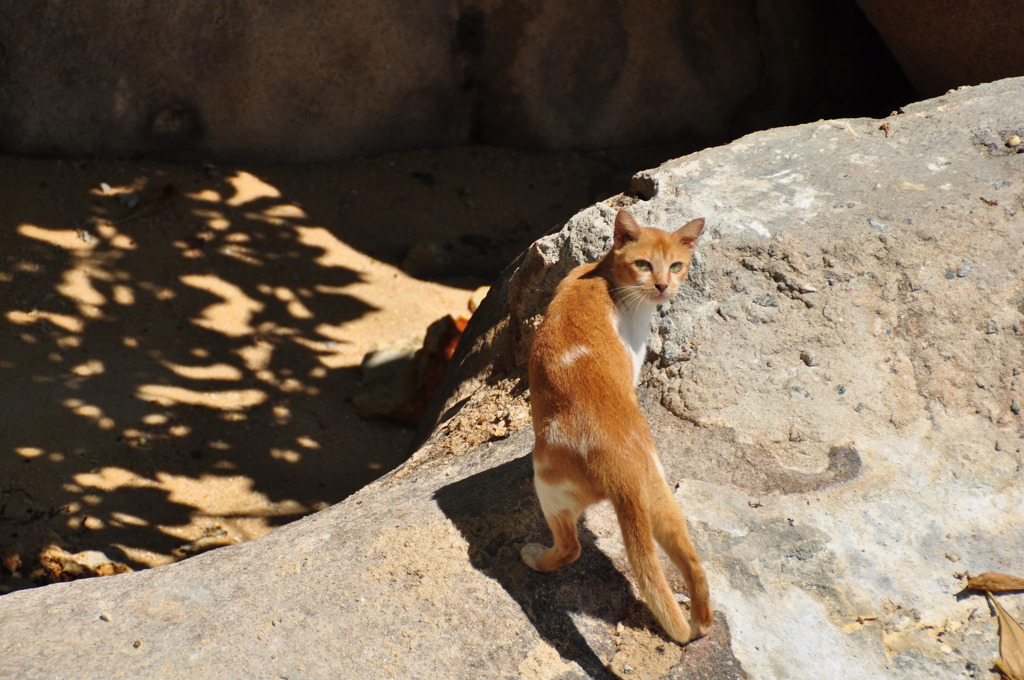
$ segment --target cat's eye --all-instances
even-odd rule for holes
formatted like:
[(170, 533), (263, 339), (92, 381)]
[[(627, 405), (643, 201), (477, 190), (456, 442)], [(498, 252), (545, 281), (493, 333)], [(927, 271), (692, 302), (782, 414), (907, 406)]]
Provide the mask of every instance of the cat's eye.
[(651, 271), (651, 263), (647, 261), (643, 260), (637, 260), (633, 265), (640, 271)]
[(684, 265), (680, 262), (674, 262), (670, 267), (670, 271), (673, 273), (677, 273), (681, 271)]

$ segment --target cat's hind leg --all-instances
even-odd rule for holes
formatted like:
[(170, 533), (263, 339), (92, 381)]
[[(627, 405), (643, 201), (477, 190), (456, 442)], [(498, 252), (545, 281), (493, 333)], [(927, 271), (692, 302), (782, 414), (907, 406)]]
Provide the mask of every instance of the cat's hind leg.
[(670, 490), (662, 483), (656, 494), (656, 499), (652, 506), (652, 513), (654, 536), (684, 577), (690, 598), (692, 636), (696, 638), (707, 634), (711, 628), (713, 617), (705, 572), (688, 532), (685, 516), (676, 504)]
[(580, 515), (586, 506), (580, 499), (580, 493), (571, 482), (563, 482), (559, 484), (551, 484), (543, 480), (540, 475), (535, 475), (535, 485), (544, 515), (553, 536), (554, 544), (551, 548), (535, 543), (525, 545), (521, 551), (522, 558), (527, 565), (538, 571), (544, 572), (553, 570), (572, 562), (580, 556), (581, 548), (578, 537), (577, 523)]

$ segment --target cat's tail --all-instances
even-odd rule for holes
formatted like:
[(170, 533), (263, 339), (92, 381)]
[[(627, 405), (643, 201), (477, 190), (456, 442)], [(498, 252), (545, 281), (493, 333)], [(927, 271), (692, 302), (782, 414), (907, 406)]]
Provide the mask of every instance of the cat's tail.
[[(668, 635), (677, 642), (684, 643), (706, 634), (710, 629), (712, 617), (705, 574), (690, 540), (684, 518), (664, 481), (660, 479), (639, 494), (635, 489), (630, 493), (613, 494), (611, 499), (618, 518), (626, 551), (642, 597)], [(655, 547), (655, 539), (660, 543), (686, 580), (691, 602), (691, 617), (688, 621), (669, 586)]]

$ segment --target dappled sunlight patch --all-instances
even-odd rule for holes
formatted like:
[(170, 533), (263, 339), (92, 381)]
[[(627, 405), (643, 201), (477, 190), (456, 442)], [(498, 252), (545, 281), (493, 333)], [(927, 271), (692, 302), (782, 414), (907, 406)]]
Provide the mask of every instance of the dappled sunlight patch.
[(115, 426), (115, 421), (111, 418), (105, 415), (102, 409), (98, 406), (84, 402), (83, 400), (75, 398), (71, 398), (63, 401), (63, 405), (75, 414), (79, 416), (93, 421), (97, 427), (103, 430), (112, 430)]
[(92, 489), (107, 492), (127, 487), (146, 488), (152, 488), (158, 486), (156, 481), (149, 479), (129, 470), (114, 466), (107, 466), (94, 471), (74, 474), (72, 478), (76, 484), (84, 489)]
[[(111, 285), (114, 302), (123, 306), (135, 304), (135, 293), (125, 282), (127, 275), (120, 271), (117, 275), (111, 273), (106, 265), (123, 254), (118, 251), (134, 250), (136, 246), (135, 240), (120, 232), (112, 223), (93, 223), (92, 228), (60, 229), (47, 229), (28, 223), (21, 224), (16, 232), (20, 235), (65, 250), (72, 257), (69, 265), (62, 273), (60, 282), (55, 286), (55, 291), (77, 306), (78, 314), (84, 319), (98, 319), (102, 317), (101, 309), (108, 301), (108, 296), (103, 294), (96, 285), (97, 281)], [(63, 325), (55, 318), (48, 320), (70, 332), (80, 333), (84, 328), (83, 320), (67, 321), (75, 317), (50, 314), (65, 320)], [(41, 273), (37, 266), (28, 268), (27, 273)], [(16, 323), (19, 321), (8, 312), (8, 319)], [(32, 312), (43, 318), (46, 312)]]
[(244, 263), (255, 266), (259, 266), (263, 265), (263, 260), (257, 257), (257, 251), (253, 248), (235, 243), (230, 243), (220, 247), (218, 252), (223, 255)]
[(270, 451), (271, 458), (290, 463), (299, 463), (302, 459), (302, 454), (291, 449), (272, 448)]
[(185, 285), (203, 290), (224, 300), (209, 306), (203, 310), (200, 317), (192, 320), (196, 325), (231, 337), (241, 337), (254, 332), (251, 322), (253, 315), (262, 311), (265, 305), (248, 296), (241, 288), (214, 275), (184, 275), (180, 279)]
[[(350, 344), (348, 341), (332, 339), (326, 340), (316, 340), (305, 338), (295, 338), (295, 343), (319, 354), (318, 360), (331, 368), (335, 368), (346, 365), (343, 358), (341, 363), (331, 363), (330, 355), (336, 355), (339, 345)], [(324, 377), (323, 371), (312, 372), (317, 369), (313, 369), (310, 373), (311, 377)]]
[(71, 372), (77, 376), (82, 377), (89, 377), (102, 374), (105, 372), (105, 367), (102, 361), (98, 359), (90, 359), (72, 368)]
[[(220, 193), (212, 189), (203, 189), (198, 191), (185, 194), (188, 198), (195, 201), (211, 203), (221, 203), (222, 197)], [(205, 212), (196, 210), (195, 213), (201, 216), (205, 216)]]
[(161, 302), (173, 300), (178, 296), (177, 292), (171, 287), (157, 285), (147, 281), (141, 281), (138, 285), (139, 289), (147, 292), (156, 300)]
[(334, 325), (321, 323), (316, 326), (314, 331), (324, 339), (317, 341), (307, 341), (309, 346), (315, 348), (321, 352), (318, 359), (323, 366), (332, 369), (358, 364), (362, 357), (362, 352), (346, 337), (348, 333), (347, 324)]
[(137, 177), (131, 183), (113, 184), (106, 182), (102, 182), (90, 189), (89, 193), (95, 196), (106, 197), (110, 197), (128, 194), (133, 194), (144, 189), (146, 185), (146, 180), (141, 177)]
[(243, 171), (239, 171), (225, 180), (234, 190), (234, 195), (224, 201), (228, 206), (239, 207), (260, 199), (281, 197), (281, 192), (275, 187), (267, 183), (250, 173)]
[(67, 335), (62, 337), (57, 338), (56, 343), (58, 347), (62, 349), (77, 348), (83, 343), (83, 336), (79, 335)]
[(135, 295), (133, 290), (128, 285), (118, 284), (113, 287), (113, 298), (115, 303), (122, 306), (130, 306), (135, 304)]
[(31, 459), (39, 457), (45, 453), (43, 449), (37, 447), (25, 446), (20, 447), (16, 447), (15, 452), (20, 456), (27, 459)]
[(268, 517), (299, 514), (308, 511), (304, 505), (294, 500), (288, 500), (273, 502), (264, 494), (253, 489), (253, 480), (247, 476), (239, 475), (222, 476), (209, 474), (204, 474), (197, 478), (164, 472), (156, 472), (156, 477), (161, 484), (171, 490), (168, 501), (201, 509), (202, 513), (209, 516), (259, 516)]
[(285, 303), (288, 313), (293, 317), (297, 319), (312, 319), (314, 315), (299, 299), (293, 291), (283, 286), (273, 287), (273, 295), (280, 301)]
[(216, 231), (225, 231), (230, 228), (232, 224), (231, 220), (220, 213), (215, 211), (196, 211), (196, 215), (204, 219), (207, 225), (212, 229)]
[(315, 263), (322, 267), (351, 267), (354, 259), (364, 261), (368, 266), (373, 260), (356, 250), (339, 239), (325, 227), (308, 227), (300, 226), (295, 228), (299, 242), (305, 245), (323, 250), (323, 254), (316, 259)]
[(243, 361), (247, 369), (256, 376), (269, 367), (272, 357), (274, 349), (274, 344), (267, 340), (258, 340), (252, 344), (235, 350), (235, 352)]
[(288, 219), (304, 219), (309, 217), (302, 208), (292, 204), (284, 203), (272, 206), (263, 211), (263, 214), (268, 217)]
[(65, 271), (62, 283), (57, 287), (57, 291), (66, 297), (76, 301), (83, 316), (96, 316), (90, 309), (101, 306), (107, 302), (106, 297), (96, 290), (92, 283), (92, 278), (103, 275), (95, 270), (88, 271), (79, 267)]
[(263, 390), (249, 389), (214, 391), (197, 391), (178, 386), (153, 384), (145, 384), (138, 387), (136, 394), (138, 399), (167, 407), (178, 405), (190, 405), (229, 411), (236, 411), (259, 405), (266, 401), (267, 395)]
[(159, 363), (180, 377), (192, 380), (206, 380), (239, 381), (244, 377), (242, 371), (236, 367), (229, 364), (219, 363), (206, 366), (187, 366), (163, 360)]
[(48, 229), (30, 224), (23, 224), (18, 227), (18, 233), (23, 236), (71, 251), (90, 252), (97, 246), (97, 240), (86, 231), (79, 229)]
[(192, 427), (181, 423), (170, 426), (167, 431), (169, 435), (180, 438), (185, 437), (192, 433)]
[(116, 522), (123, 525), (143, 527), (150, 526), (150, 522), (137, 516), (122, 512), (115, 511), (110, 513), (111, 522)]
[(135, 241), (127, 235), (119, 232), (114, 225), (107, 223), (99, 224), (95, 227), (97, 234), (106, 241), (110, 245), (119, 250), (133, 250), (137, 247)]
[(271, 409), (276, 425), (281, 426), (289, 424), (292, 418), (292, 413), (290, 408), (284, 404), (275, 404)]
[(7, 312), (6, 317), (9, 322), (18, 325), (26, 325), (35, 323), (39, 321), (45, 321), (65, 331), (72, 333), (82, 333), (85, 325), (82, 319), (74, 316), (49, 312), (34, 310), (27, 312), (14, 310)]

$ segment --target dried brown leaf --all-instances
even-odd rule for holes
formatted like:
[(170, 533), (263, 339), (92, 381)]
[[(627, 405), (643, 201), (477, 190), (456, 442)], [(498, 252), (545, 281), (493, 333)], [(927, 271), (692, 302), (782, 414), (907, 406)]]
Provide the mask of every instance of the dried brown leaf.
[(995, 572), (986, 572), (975, 576), (971, 576), (968, 580), (967, 588), (971, 589), (992, 592), (1003, 592), (1024, 591), (1024, 578), (1017, 577)]
[(998, 670), (1012, 680), (1024, 680), (1024, 630), (1019, 623), (1008, 614), (991, 594), (985, 594), (995, 609), (999, 620), (1000, 652), (1000, 658), (997, 664)]

